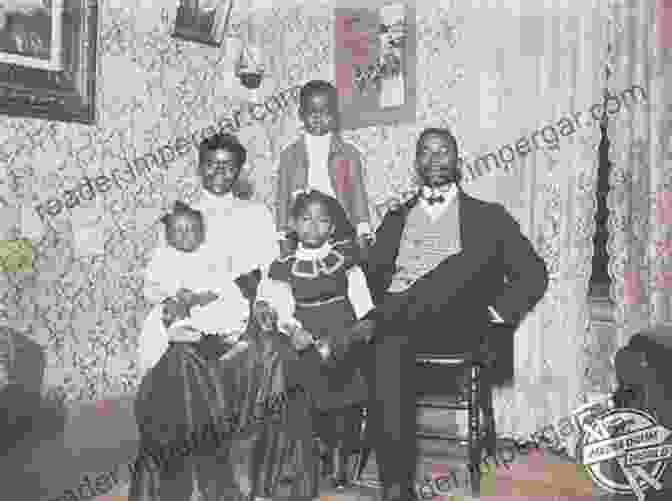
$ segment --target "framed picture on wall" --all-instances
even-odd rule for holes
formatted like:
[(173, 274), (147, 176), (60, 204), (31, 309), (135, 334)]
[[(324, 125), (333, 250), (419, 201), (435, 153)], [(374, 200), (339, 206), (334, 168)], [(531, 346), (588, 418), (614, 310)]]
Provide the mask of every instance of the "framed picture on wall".
[(416, 118), (416, 59), (417, 29), (414, 3), (409, 0), (386, 1), (374, 0), (367, 2), (364, 8), (356, 6), (354, 0), (339, 0), (335, 13), (335, 35), (334, 52), (336, 83), (339, 93), (339, 104), (343, 129), (353, 129), (375, 125), (403, 122), (414, 122)]
[(220, 46), (226, 34), (233, 5), (233, 0), (180, 0), (177, 12), (173, 36), (184, 40), (193, 41), (213, 46)]
[(95, 123), (96, 113), (95, 109), (98, 21), (98, 0), (13, 0), (0, 3), (0, 114), (90, 124)]

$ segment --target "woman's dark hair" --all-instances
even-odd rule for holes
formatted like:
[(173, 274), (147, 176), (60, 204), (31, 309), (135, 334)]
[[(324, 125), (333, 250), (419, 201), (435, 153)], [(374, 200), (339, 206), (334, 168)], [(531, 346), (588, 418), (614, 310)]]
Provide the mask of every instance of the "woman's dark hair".
[(230, 134), (220, 133), (207, 138), (200, 143), (199, 150), (199, 163), (201, 163), (206, 152), (218, 150), (222, 149), (235, 154), (239, 162), (239, 167), (241, 167), (245, 164), (247, 157), (247, 149), (240, 143), (236, 137)]
[(319, 93), (323, 93), (328, 95), (330, 99), (332, 99), (337, 104), (338, 94), (336, 87), (330, 82), (322, 80), (312, 80), (305, 84), (300, 90), (299, 101), (301, 109), (305, 109), (307, 100), (313, 95)]
[(166, 214), (160, 218), (160, 222), (167, 226), (177, 217), (182, 216), (187, 216), (192, 217), (198, 220), (203, 227), (204, 222), (204, 218), (202, 212), (189, 206), (181, 201), (176, 201), (173, 207), (172, 211)]
[(335, 220), (335, 216), (333, 202), (339, 203), (332, 198), (317, 190), (313, 190), (307, 193), (303, 192), (297, 195), (293, 203), (291, 210), (291, 215), (294, 220), (298, 219), (307, 208), (307, 207), (313, 203), (321, 203), (325, 208), (333, 224)]

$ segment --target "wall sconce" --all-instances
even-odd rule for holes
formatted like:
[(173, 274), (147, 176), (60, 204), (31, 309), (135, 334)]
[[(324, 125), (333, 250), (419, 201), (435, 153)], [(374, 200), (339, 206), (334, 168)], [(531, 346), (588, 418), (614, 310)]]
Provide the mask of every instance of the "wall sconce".
[(260, 87), (264, 75), (265, 69), (262, 60), (262, 52), (260, 47), (255, 47), (244, 44), (241, 51), (240, 56), (236, 64), (235, 73), (244, 87), (250, 90), (254, 90)]
[(252, 19), (249, 19), (247, 25), (247, 37), (241, 36), (242, 47), (235, 68), (235, 74), (239, 79), (242, 85), (249, 90), (257, 90), (261, 85), (265, 70), (265, 66), (263, 62), (263, 53), (261, 48), (261, 44), (257, 43), (257, 39)]

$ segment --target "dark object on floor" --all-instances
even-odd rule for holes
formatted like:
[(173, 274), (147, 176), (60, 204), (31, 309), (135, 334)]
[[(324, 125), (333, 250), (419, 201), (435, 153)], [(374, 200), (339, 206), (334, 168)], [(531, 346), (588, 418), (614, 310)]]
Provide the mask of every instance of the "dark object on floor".
[(46, 360), (42, 347), (37, 343), (26, 336), (6, 327), (0, 327), (0, 455), (6, 456), (20, 444), (25, 443), (27, 448), (43, 439), (56, 435), (65, 427), (65, 411), (60, 402), (44, 398), (41, 394)]
[(658, 326), (634, 335), (626, 346), (617, 351), (614, 362), (619, 385), (616, 395), (616, 405), (620, 407), (629, 407), (651, 412), (661, 425), (672, 426), (672, 373), (670, 362), (672, 358), (672, 327)]

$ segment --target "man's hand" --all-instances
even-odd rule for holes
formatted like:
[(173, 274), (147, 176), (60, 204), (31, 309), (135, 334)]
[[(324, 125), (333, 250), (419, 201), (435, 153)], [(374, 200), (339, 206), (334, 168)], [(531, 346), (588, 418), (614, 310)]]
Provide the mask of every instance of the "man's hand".
[(373, 336), (375, 325), (375, 321), (370, 319), (361, 320), (356, 323), (342, 336), (335, 337), (329, 341), (328, 347), (329, 357), (334, 360), (338, 360), (344, 357), (354, 343), (361, 342), (370, 342)]
[(263, 331), (268, 331), (273, 330), (277, 327), (278, 316), (276, 310), (266, 301), (261, 300), (256, 302), (253, 308), (253, 316)]

